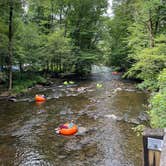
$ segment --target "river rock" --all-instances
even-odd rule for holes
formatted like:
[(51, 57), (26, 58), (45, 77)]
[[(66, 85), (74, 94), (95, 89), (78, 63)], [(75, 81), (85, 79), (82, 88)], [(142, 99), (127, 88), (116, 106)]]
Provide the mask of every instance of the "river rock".
[(140, 112), (138, 118), (140, 121), (148, 121), (149, 119), (149, 117), (147, 113), (145, 112)]
[(123, 120), (123, 117), (117, 116), (113, 114), (106, 114), (108, 115), (104, 115), (104, 117), (109, 118), (113, 120), (119, 121)]
[(137, 124), (137, 125), (141, 123), (139, 119), (137, 118), (129, 118), (129, 116), (126, 112), (123, 117), (123, 121), (129, 123), (133, 124)]
[(67, 111), (62, 111), (61, 110), (60, 115), (73, 114), (73, 112), (69, 110), (65, 110)]
[(78, 127), (78, 133), (77, 131), (76, 135), (84, 135), (88, 130), (84, 127)]
[(135, 92), (137, 90), (133, 89), (126, 89), (128, 88), (124, 89), (125, 91), (130, 92)]
[(117, 91), (121, 91), (123, 89), (119, 87), (119, 88), (114, 89)]
[(16, 102), (17, 102), (17, 99), (12, 97), (13, 98), (9, 98), (9, 101)]
[(67, 151), (74, 150), (78, 150), (82, 149), (82, 145), (79, 141), (78, 143), (76, 139), (73, 139), (71, 140), (65, 144), (65, 148)]
[(133, 119), (129, 119), (129, 120), (125, 122), (138, 125), (142, 123), (137, 119), (131, 118)]
[(12, 98), (14, 99), (10, 99), (10, 101), (17, 102), (31, 102), (35, 100), (31, 98), (20, 98), (22, 99)]
[(84, 149), (86, 156), (91, 157), (95, 156), (97, 153), (97, 145), (94, 143), (90, 144), (87, 144), (89, 145), (84, 148)]
[(109, 115), (104, 115), (104, 117), (114, 119), (112, 120), (117, 120), (117, 116), (113, 114), (107, 114)]
[(35, 88), (43, 88), (43, 85), (39, 84), (37, 84), (36, 83)]

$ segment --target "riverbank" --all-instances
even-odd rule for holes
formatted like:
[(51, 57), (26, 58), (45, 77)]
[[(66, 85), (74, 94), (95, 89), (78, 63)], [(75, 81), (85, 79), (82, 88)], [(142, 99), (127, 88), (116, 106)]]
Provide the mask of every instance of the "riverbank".
[[(57, 75), (51, 74), (46, 77), (42, 76), (41, 74), (36, 76), (34, 74), (30, 75), (25, 75), (15, 81), (16, 80), (13, 81), (14, 85), (12, 91), (8, 91), (4, 84), (2, 86), (1, 84), (0, 93), (0, 100), (8, 100), (15, 101), (19, 96), (23, 96), (28, 93), (32, 90), (36, 88), (42, 88), (44, 89), (52, 86), (55, 84), (62, 84), (64, 83), (65, 86), (71, 86), (63, 82), (71, 82), (85, 81), (98, 79), (103, 81), (103, 80), (107, 81), (116, 79), (115, 80), (120, 79), (124, 81), (124, 82), (128, 82), (132, 83), (135, 87), (137, 82), (133, 80), (123, 79), (121, 78), (122, 74), (115, 75), (113, 72), (107, 71), (109, 74), (110, 75), (105, 75), (100, 78), (98, 78), (98, 74), (92, 71), (92, 74), (91, 74), (84, 76), (79, 76), (73, 73), (64, 74), (64, 73)], [(119, 90), (121, 90), (121, 87), (120, 89), (118, 83), (114, 91)]]
[(8, 91), (7, 89), (7, 85), (5, 83), (1, 84), (0, 93), (0, 99), (9, 99), (13, 97), (17, 97), (16, 96), (21, 94), (24, 93), (28, 92), (31, 88), (39, 84), (40, 85), (48, 85), (49, 80), (48, 80), (41, 75), (40, 74), (32, 73), (24, 73), (22, 74), (18, 73), (14, 73), (13, 87), (11, 91)]

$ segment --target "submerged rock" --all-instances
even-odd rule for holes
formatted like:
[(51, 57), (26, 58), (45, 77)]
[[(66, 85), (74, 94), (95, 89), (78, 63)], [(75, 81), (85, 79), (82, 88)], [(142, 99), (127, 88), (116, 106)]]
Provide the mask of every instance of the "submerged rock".
[(74, 113), (70, 110), (68, 110), (64, 111), (66, 110), (62, 111), (61, 110), (60, 115), (72, 114)]
[(78, 127), (78, 133), (77, 131), (76, 135), (84, 135), (88, 130), (84, 127)]
[(138, 125), (142, 123), (137, 119), (131, 118), (133, 119), (129, 119), (126, 121), (125, 122)]
[(145, 115), (144, 117), (144, 113), (141, 117), (140, 114), (138, 117), (134, 118), (130, 118), (128, 114), (124, 114), (123, 116), (117, 116), (113, 114), (106, 114), (108, 115), (104, 115), (104, 117), (109, 118), (116, 121), (122, 121), (133, 124), (137, 124), (137, 125), (142, 123), (143, 121), (147, 121), (148, 119)]
[(149, 117), (147, 113), (145, 112), (140, 112), (138, 118), (140, 121), (148, 121), (149, 119)]
[(37, 84), (36, 83), (35, 88), (43, 88), (43, 85), (39, 84)]
[(113, 114), (107, 114), (109, 115), (104, 115), (104, 117), (109, 118), (113, 120), (115, 120), (119, 121), (123, 120), (123, 117), (117, 116)]

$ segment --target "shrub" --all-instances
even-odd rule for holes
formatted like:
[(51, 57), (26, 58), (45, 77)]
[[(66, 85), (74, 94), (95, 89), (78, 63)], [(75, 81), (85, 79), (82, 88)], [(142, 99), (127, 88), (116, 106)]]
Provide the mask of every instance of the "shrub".
[(151, 111), (150, 109), (149, 114), (151, 118), (151, 123), (152, 127), (158, 127), (162, 128), (166, 127), (166, 67), (161, 73), (158, 78), (158, 81), (159, 91), (155, 93), (152, 97), (150, 101), (151, 107)]

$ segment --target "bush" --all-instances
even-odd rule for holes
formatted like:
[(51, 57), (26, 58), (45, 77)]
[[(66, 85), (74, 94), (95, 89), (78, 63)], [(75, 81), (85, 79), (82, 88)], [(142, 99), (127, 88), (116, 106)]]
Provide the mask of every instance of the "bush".
[(151, 107), (151, 111), (150, 109), (149, 114), (151, 118), (151, 123), (152, 127), (156, 127), (157, 129), (157, 127), (162, 128), (166, 127), (166, 69), (164, 69), (159, 76), (158, 79), (159, 92), (155, 93), (152, 97), (150, 101)]
[(38, 83), (46, 83), (46, 79), (41, 76), (37, 76), (33, 74), (27, 74), (29, 73), (25, 74), (24, 74), (21, 79), (17, 80), (19, 79), (13, 81), (13, 92), (18, 93), (22, 92), (26, 92), (27, 90), (27, 88), (29, 88), (33, 86)]
[(158, 89), (157, 83), (158, 81), (157, 79), (160, 73), (166, 66), (166, 48), (165, 46), (166, 38), (164, 38), (160, 36), (156, 40), (156, 46), (152, 48), (145, 48), (137, 52), (130, 57), (130, 58), (134, 59), (135, 62), (129, 70), (129, 71), (124, 75), (130, 78), (136, 78), (142, 80), (143, 80), (142, 84), (140, 85), (141, 89), (145, 89), (154, 90)]

